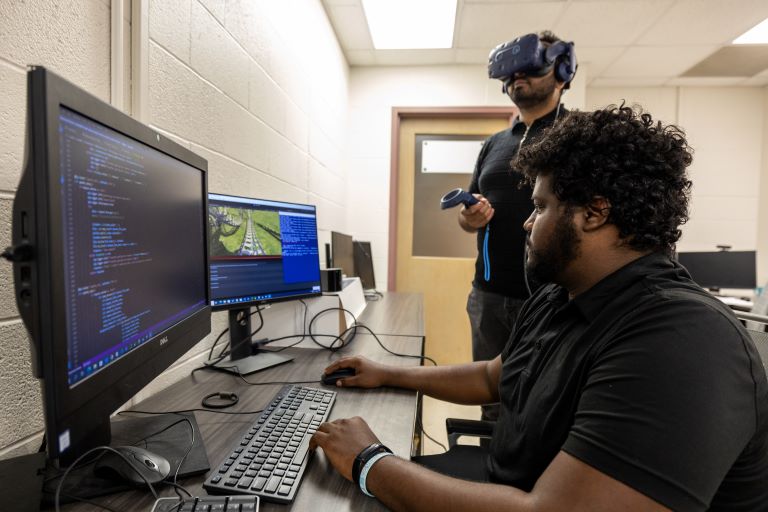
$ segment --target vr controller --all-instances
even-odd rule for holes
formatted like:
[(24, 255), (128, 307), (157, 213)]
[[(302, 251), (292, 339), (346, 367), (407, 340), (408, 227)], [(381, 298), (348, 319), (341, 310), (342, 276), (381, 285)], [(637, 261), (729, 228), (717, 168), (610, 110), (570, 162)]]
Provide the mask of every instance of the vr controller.
[(443, 196), (440, 203), (442, 209), (447, 209), (463, 204), (468, 207), (479, 202), (473, 195), (461, 188), (456, 188)]
[(490, 52), (488, 66), (489, 78), (500, 79), (504, 81), (503, 92), (506, 92), (507, 83), (512, 79), (516, 73), (523, 73), (529, 76), (536, 77), (543, 76), (555, 67), (555, 79), (568, 85), (573, 80), (577, 67), (577, 62), (573, 42), (558, 41), (546, 47), (540, 40), (537, 34), (527, 34), (511, 41), (500, 44)]

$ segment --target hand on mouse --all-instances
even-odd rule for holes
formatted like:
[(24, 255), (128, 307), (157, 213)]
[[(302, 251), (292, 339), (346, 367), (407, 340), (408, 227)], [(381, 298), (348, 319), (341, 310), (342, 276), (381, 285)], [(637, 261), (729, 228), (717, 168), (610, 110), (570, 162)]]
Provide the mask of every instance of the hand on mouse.
[(380, 442), (365, 421), (359, 417), (344, 419), (339, 419), (332, 422), (322, 423), (310, 440), (309, 448), (313, 450), (320, 447), (336, 470), (347, 480), (352, 480), (352, 470), (354, 459), (360, 452), (371, 444)]
[(337, 380), (336, 387), (350, 387), (373, 388), (382, 386), (387, 384), (387, 379), (391, 371), (390, 367), (376, 363), (359, 356), (341, 358), (330, 365), (324, 370), (324, 374), (329, 374), (342, 368), (355, 368), (355, 375)]

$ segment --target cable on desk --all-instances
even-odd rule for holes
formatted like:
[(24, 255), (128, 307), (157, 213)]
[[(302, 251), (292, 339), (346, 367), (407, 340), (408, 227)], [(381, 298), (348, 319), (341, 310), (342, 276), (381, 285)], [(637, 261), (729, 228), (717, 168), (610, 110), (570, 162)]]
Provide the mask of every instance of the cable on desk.
[(423, 425), (422, 417), (421, 419), (420, 415), (417, 419), (417, 425), (419, 429), (424, 436), (442, 448), (444, 452), (447, 452), (448, 450), (445, 445), (444, 445), (438, 441), (428, 434)]
[[(76, 467), (79, 462), (88, 456), (99, 451), (109, 451), (114, 453), (123, 459), (128, 465), (132, 467), (131, 461), (123, 454), (111, 447), (107, 446), (98, 446), (87, 451), (75, 460), (64, 472), (56, 488), (54, 502), (56, 512), (60, 512), (60, 497), (63, 484), (72, 469)], [(137, 471), (137, 472), (146, 483), (155, 499), (156, 501), (158, 498), (158, 494), (154, 487), (145, 476)]]
[(189, 409), (174, 411), (152, 411), (130, 410), (122, 411), (116, 414), (121, 415), (133, 413), (140, 414), (156, 415), (171, 414), (179, 414), (187, 412), (206, 412), (220, 414), (238, 415), (257, 414), (261, 413), (264, 410), (250, 411), (244, 411), (240, 412), (236, 411), (227, 411), (210, 409), (200, 408), (192, 408), (194, 409)]
[[(213, 359), (213, 352), (222, 337), (229, 331), (229, 326), (220, 333), (214, 342), (209, 351), (208, 360)], [(244, 339), (249, 339), (260, 330), (264, 323), (262, 313), (261, 314), (262, 309), (260, 306), (256, 306), (256, 310), (249, 313), (249, 317), (257, 313), (259, 314), (261, 321), (260, 327), (246, 338)], [(238, 346), (246, 340), (242, 340), (235, 345)], [(221, 354), (218, 356), (221, 357)], [(224, 350), (226, 351), (226, 347)]]

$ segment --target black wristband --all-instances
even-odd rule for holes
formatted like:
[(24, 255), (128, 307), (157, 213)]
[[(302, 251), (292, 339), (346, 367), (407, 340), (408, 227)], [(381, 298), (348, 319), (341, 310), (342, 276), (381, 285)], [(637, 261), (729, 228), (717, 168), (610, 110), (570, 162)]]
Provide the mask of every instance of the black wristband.
[(355, 484), (359, 481), (360, 473), (364, 465), (371, 457), (378, 453), (384, 452), (393, 453), (388, 447), (378, 443), (373, 443), (362, 450), (356, 457), (353, 463), (352, 474), (352, 480)]

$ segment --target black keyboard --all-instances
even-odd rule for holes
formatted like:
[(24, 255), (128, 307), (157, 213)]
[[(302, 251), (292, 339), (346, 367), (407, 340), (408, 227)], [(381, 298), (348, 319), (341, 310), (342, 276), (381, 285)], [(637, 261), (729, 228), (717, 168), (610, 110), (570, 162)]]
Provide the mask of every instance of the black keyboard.
[(155, 502), (152, 512), (258, 512), (259, 508), (259, 498), (256, 496), (208, 496), (204, 497), (187, 497), (182, 500), (176, 497), (168, 498), (160, 498)]
[(247, 431), (228, 457), (209, 476), (202, 486), (211, 494), (247, 494), (256, 495), (267, 501), (289, 504), (294, 498), (308, 463), (308, 445), (310, 439), (321, 423), (328, 420), (337, 392), (293, 385), (285, 385), (275, 396), (269, 405)]

